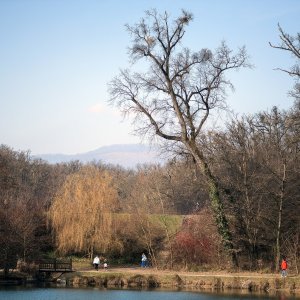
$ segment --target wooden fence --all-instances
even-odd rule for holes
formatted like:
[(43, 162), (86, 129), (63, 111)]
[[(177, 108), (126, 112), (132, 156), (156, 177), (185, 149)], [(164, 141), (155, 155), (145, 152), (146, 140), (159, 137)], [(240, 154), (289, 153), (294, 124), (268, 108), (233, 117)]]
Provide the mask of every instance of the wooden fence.
[(71, 259), (67, 260), (57, 259), (50, 259), (46, 260), (43, 260), (39, 262), (39, 271), (42, 272), (72, 272), (72, 261)]

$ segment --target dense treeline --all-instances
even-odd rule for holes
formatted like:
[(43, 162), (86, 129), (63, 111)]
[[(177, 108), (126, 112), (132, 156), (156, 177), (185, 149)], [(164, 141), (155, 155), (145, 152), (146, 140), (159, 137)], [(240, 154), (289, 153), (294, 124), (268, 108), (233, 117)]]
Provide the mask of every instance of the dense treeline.
[[(8, 266), (18, 258), (28, 262), (50, 254), (65, 255), (93, 256), (96, 252), (122, 262), (133, 262), (139, 259), (141, 252), (146, 251), (151, 259), (153, 265), (160, 267), (197, 269), (205, 267), (229, 267), (231, 262), (224, 248), (216, 225), (208, 195), (205, 178), (191, 157), (186, 156), (172, 160), (163, 166), (152, 165), (140, 166), (135, 170), (126, 170), (119, 167), (98, 163), (82, 164), (78, 162), (52, 165), (40, 160), (32, 159), (28, 153), (15, 151), (2, 144), (0, 148), (0, 221), (1, 265)], [(224, 131), (209, 132), (201, 144), (219, 183), (225, 212), (233, 238), (233, 250), (236, 254), (239, 268), (254, 270), (260, 268), (275, 269), (280, 255), (288, 255), (292, 269), (298, 271), (300, 246), (300, 156), (300, 106), (296, 104), (287, 112), (274, 107), (270, 112), (264, 112), (231, 121)]]

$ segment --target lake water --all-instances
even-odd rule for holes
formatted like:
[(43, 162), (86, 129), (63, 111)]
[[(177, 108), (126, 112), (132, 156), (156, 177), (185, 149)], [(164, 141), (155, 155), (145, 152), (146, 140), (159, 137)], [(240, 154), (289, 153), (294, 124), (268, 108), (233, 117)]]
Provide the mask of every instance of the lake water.
[(231, 295), (225, 294), (218, 294), (184, 291), (142, 290), (113, 290), (94, 288), (39, 288), (35, 287), (31, 288), (27, 287), (0, 287), (0, 299), (3, 300), (84, 300), (139, 300), (154, 300), (158, 299), (163, 300), (228, 300), (238, 299), (247, 300), (253, 299), (262, 300), (278, 299), (283, 300), (297, 299), (296, 298), (283, 296), (269, 297), (266, 295), (254, 295), (248, 294), (244, 295), (232, 294)]

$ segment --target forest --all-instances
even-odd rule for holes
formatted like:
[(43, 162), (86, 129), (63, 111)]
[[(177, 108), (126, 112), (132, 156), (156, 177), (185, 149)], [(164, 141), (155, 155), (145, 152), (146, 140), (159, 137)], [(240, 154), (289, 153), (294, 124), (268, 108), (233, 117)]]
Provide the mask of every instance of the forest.
[(294, 102), (288, 110), (274, 107), (267, 111), (229, 118), (223, 126), (210, 128), (206, 125), (211, 117), (212, 111), (225, 109), (227, 88), (232, 85), (225, 75), (230, 70), (251, 67), (246, 50), (242, 47), (235, 55), (223, 42), (215, 52), (205, 49), (193, 54), (186, 48), (179, 48), (187, 25), (192, 21), (192, 15), (184, 11), (181, 16), (170, 25), (168, 14), (160, 15), (155, 11), (149, 11), (141, 22), (127, 28), (132, 38), (131, 57), (136, 62), (142, 59), (149, 63), (149, 70), (144, 74), (123, 70), (110, 83), (111, 104), (118, 106), (123, 113), (133, 113), (136, 117), (138, 134), (152, 138), (156, 136), (166, 142), (160, 144), (162, 152), (169, 154), (170, 159), (163, 165), (141, 165), (134, 169), (127, 169), (99, 161), (85, 164), (75, 161), (68, 163), (51, 164), (31, 157), (30, 152), (17, 151), (6, 145), (0, 145), (0, 268), (9, 268), (18, 260), (29, 263), (48, 256), (91, 258), (96, 254), (104, 256), (116, 264), (127, 264), (138, 263), (143, 252), (147, 254), (153, 267), (164, 269), (206, 270), (217, 269), (258, 270), (268, 272), (278, 270), (281, 257), (286, 255), (292, 272), (299, 273), (300, 237), (300, 99), (299, 77), (300, 38), (290, 36), (278, 27), (281, 42), (277, 45), (269, 44), (275, 51), (288, 50), (296, 60), (296, 65), (289, 70), (282, 70), (297, 81), (286, 103)]
[[(15, 261), (17, 257), (29, 262), (53, 253), (62, 256), (92, 257), (96, 252), (122, 263), (133, 263), (138, 261), (142, 252), (147, 252), (154, 266), (165, 268), (185, 268), (191, 270), (206, 268), (226, 268), (231, 266), (231, 260), (224, 248), (213, 215), (206, 186), (207, 181), (191, 156), (175, 157), (164, 165), (145, 165), (133, 170), (124, 169), (119, 166), (107, 165), (100, 162), (83, 164), (77, 161), (52, 165), (40, 160), (32, 159), (28, 152), (18, 152), (2, 144), (0, 148), (1, 229), (0, 236), (1, 249), (0, 256), (2, 266), (6, 261)], [(210, 132), (202, 145), (221, 188), (223, 205), (232, 237), (233, 249), (237, 257), (237, 266), (242, 269), (252, 270), (261, 269), (275, 270), (278, 256), (287, 255), (292, 268), (298, 272), (300, 243), (300, 199), (299, 122), (300, 106), (295, 105), (290, 111), (281, 111), (274, 107), (271, 112), (263, 112), (230, 122), (224, 131)]]

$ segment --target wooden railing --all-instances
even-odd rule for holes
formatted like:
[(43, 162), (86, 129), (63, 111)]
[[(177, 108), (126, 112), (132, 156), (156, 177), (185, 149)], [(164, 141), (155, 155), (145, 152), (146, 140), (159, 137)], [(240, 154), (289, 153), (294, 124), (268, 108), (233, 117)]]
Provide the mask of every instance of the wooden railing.
[(53, 259), (49, 259), (47, 260), (43, 260), (39, 262), (39, 271), (42, 272), (72, 272), (72, 260)]

